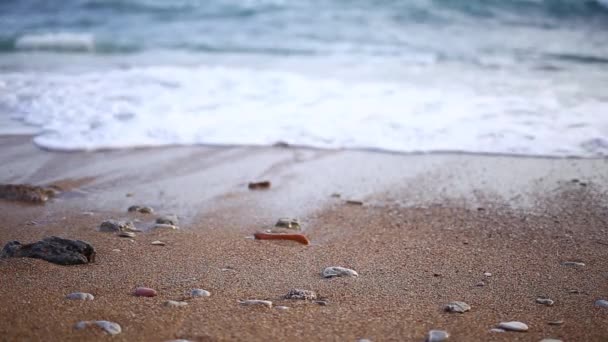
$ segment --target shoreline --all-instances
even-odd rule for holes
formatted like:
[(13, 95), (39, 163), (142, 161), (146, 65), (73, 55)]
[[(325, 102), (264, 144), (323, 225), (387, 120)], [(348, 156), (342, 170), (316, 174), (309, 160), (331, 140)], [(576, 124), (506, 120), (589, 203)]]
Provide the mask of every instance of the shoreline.
[[(88, 241), (97, 249), (97, 262), (85, 266), (57, 266), (38, 259), (0, 259), (0, 318), (0, 336), (9, 340), (104, 340), (108, 337), (96, 330), (73, 330), (80, 320), (110, 320), (121, 324), (123, 332), (112, 339), (118, 341), (165, 341), (181, 338), (193, 341), (260, 340), (391, 340), (422, 341), (430, 329), (448, 330), (453, 341), (490, 341), (558, 339), (600, 341), (608, 337), (608, 310), (592, 306), (595, 300), (608, 297), (608, 203), (608, 160), (512, 157), (457, 154), (408, 155), (359, 151), (269, 147), (222, 147), (196, 146), (67, 153), (42, 151), (25, 138), (0, 136), (0, 173), (0, 183), (61, 184), (66, 191), (42, 207), (0, 200), (0, 245), (12, 240), (30, 243), (51, 235)], [(97, 231), (100, 222), (109, 219), (141, 220), (135, 224), (146, 228), (157, 216), (173, 212), (180, 217), (180, 231), (146, 231), (131, 239)], [(251, 240), (253, 233), (271, 227), (279, 217), (298, 217), (311, 244)], [(311, 289), (328, 300), (327, 306), (281, 298), (292, 288)], [(183, 308), (164, 308), (163, 301), (181, 299), (192, 287), (211, 291), (211, 297), (192, 300)], [(321, 272), (327, 266), (344, 266), (358, 271), (357, 278), (322, 279)], [(531, 326), (527, 333), (490, 333), (499, 322), (517, 320)], [(238, 299), (269, 299), (277, 306), (289, 306), (287, 310), (238, 306)], [(467, 314), (444, 313), (442, 307), (450, 301), (465, 301), (473, 307)], [(137, 286), (149, 286), (160, 292), (155, 298), (134, 298), (130, 292)], [(96, 300), (76, 303), (63, 299), (69, 292), (91, 292)], [(251, 191), (246, 188), (249, 181), (271, 180), (270, 190)], [(155, 214), (127, 213), (130, 205), (150, 205)], [(556, 301), (551, 308), (534, 302), (543, 295)], [(564, 261), (583, 261), (584, 267), (563, 267)], [(361, 200), (364, 205), (348, 205), (346, 200)], [(166, 246), (150, 245), (155, 240), (164, 241)], [(547, 324), (562, 319), (564, 325)]]

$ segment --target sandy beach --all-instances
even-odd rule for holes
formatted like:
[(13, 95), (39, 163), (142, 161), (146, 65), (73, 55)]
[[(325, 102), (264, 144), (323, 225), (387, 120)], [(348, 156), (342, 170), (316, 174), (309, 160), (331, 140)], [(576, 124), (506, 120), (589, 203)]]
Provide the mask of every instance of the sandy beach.
[[(562, 159), (456, 154), (407, 155), (364, 151), (344, 151), (281, 147), (172, 147), (65, 153), (44, 151), (33, 145), (29, 136), (0, 136), (0, 183), (56, 184), (63, 192), (42, 206), (0, 200), (0, 245), (16, 239), (26, 244), (52, 235), (90, 242), (98, 253), (94, 264), (62, 266), (31, 258), (0, 259), (0, 341), (169, 341), (175, 339), (209, 341), (424, 341), (429, 329), (447, 330), (451, 341), (540, 341), (549, 337), (566, 341), (606, 341), (608, 337), (608, 309), (593, 306), (596, 300), (608, 298), (608, 159)], [(311, 244), (253, 240), (253, 234), (271, 228), (280, 217), (298, 218)], [(129, 220), (144, 231), (131, 239), (97, 231), (102, 220)], [(96, 329), (75, 330), (75, 323), (85, 320), (109, 320), (121, 325), (122, 333), (111, 337)], [(316, 291), (326, 305), (282, 298), (293, 288)], [(180, 230), (149, 230), (156, 217), (176, 213)], [(327, 266), (342, 266), (356, 270), (359, 276), (324, 279), (320, 274)], [(529, 325), (528, 332), (491, 332), (500, 322), (519, 321)], [(450, 301), (465, 301), (472, 309), (464, 314), (443, 312)], [(274, 308), (241, 306), (237, 301), (251, 299), (272, 300)], [(131, 292), (140, 285), (158, 290), (155, 298), (134, 297)], [(77, 291), (94, 294), (94, 301), (69, 301), (64, 296)], [(249, 191), (247, 183), (266, 179), (273, 183), (269, 190)], [(127, 213), (129, 205), (146, 205), (155, 209), (153, 214)], [(211, 297), (190, 299), (187, 293), (195, 287), (211, 291)], [(166, 300), (185, 300), (189, 305), (177, 308), (164, 307)], [(554, 300), (553, 307), (536, 303), (540, 296)], [(583, 262), (584, 266), (564, 266), (570, 261)], [(348, 200), (361, 201), (363, 205), (347, 204)], [(164, 246), (150, 245), (158, 239)]]

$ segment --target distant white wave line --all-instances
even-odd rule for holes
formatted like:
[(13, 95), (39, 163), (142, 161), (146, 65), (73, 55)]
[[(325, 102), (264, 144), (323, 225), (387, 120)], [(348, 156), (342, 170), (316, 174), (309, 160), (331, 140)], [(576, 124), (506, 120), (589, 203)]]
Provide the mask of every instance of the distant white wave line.
[(433, 83), (436, 77), (424, 77), (432, 81), (410, 80), (399, 82), (349, 82), (332, 79), (321, 79), (285, 72), (199, 66), (195, 67), (152, 67), (76, 74), (16, 73), (4, 75), (4, 91), (0, 92), (0, 106), (24, 122), (42, 127), (47, 132), (35, 138), (37, 143), (48, 148), (61, 150), (115, 148), (180, 144), (222, 144), (267, 145), (282, 141), (292, 144), (328, 148), (367, 148), (406, 152), (447, 150), (472, 152), (562, 156), (566, 155), (589, 156), (608, 153), (608, 120), (606, 103), (585, 96), (584, 90), (566, 84), (544, 84), (542, 79), (531, 78), (523, 84), (497, 90), (492, 82), (479, 77), (470, 83), (465, 81)]
[(55, 33), (28, 34), (20, 37), (15, 41), (15, 48), (21, 50), (58, 50), (81, 51), (93, 51), (95, 48), (95, 39), (93, 34), (87, 33), (80, 33), (59, 32)]

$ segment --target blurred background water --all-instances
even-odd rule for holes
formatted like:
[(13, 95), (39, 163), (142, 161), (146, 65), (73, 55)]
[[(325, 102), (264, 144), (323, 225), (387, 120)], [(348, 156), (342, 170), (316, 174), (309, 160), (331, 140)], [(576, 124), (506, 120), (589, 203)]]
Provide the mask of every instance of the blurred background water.
[(229, 144), (266, 145), (280, 142), (326, 148), (364, 148), (406, 152), (454, 151), (561, 156), (606, 156), (608, 152), (608, 10), (600, 0), (297, 0), (68, 0), (57, 2), (38, 0), (4, 0), (0, 2), (0, 132), (5, 133), (36, 133), (36, 143), (51, 149), (89, 149), (172, 144)]

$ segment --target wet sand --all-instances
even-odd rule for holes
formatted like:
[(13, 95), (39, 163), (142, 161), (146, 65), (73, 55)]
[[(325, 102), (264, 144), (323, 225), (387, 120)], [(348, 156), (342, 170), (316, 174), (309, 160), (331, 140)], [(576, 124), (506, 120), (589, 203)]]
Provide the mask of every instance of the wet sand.
[[(323, 151), (299, 148), (265, 147), (176, 147), (94, 152), (61, 153), (38, 150), (26, 136), (0, 137), (0, 183), (57, 184), (68, 190), (42, 207), (0, 200), (0, 245), (12, 240), (31, 243), (49, 235), (88, 241), (98, 250), (95, 264), (65, 267), (33, 259), (0, 259), (0, 341), (63, 341), (104, 340), (111, 338), (96, 330), (73, 330), (80, 320), (109, 320), (119, 323), (124, 331), (112, 341), (166, 341), (179, 338), (195, 341), (259, 340), (322, 341), (423, 341), (429, 329), (448, 330), (453, 341), (539, 341), (545, 337), (570, 341), (605, 341), (608, 337), (608, 309), (594, 307), (595, 300), (608, 297), (608, 160), (550, 159), (456, 154), (406, 155), (359, 151)], [(138, 226), (146, 229), (159, 214), (176, 213), (180, 218), (180, 230), (139, 232), (133, 241), (96, 230), (105, 219), (139, 219)], [(298, 217), (312, 244), (252, 240), (252, 234), (270, 227), (281, 217)], [(312, 289), (328, 300), (328, 306), (281, 299), (292, 288)], [(211, 298), (188, 299), (188, 307), (167, 309), (162, 302), (180, 299), (193, 287), (211, 291)], [(357, 270), (357, 278), (322, 279), (321, 272), (326, 266), (343, 266)], [(490, 329), (503, 321), (522, 321), (530, 326), (529, 332), (490, 333)], [(266, 299), (291, 308), (284, 310), (239, 306), (240, 299)], [(468, 302), (473, 308), (465, 314), (445, 314), (443, 305), (456, 300)], [(137, 286), (153, 287), (160, 292), (155, 298), (134, 298), (130, 292)], [(67, 301), (64, 296), (75, 291), (91, 292), (96, 299), (89, 302)], [(273, 181), (270, 190), (250, 191), (246, 184), (260, 179)], [(125, 211), (130, 205), (150, 205), (156, 214), (136, 214)], [(534, 303), (540, 295), (553, 299), (556, 305), (549, 307)], [(563, 261), (582, 261), (585, 267), (561, 266)], [(346, 200), (362, 200), (363, 206), (345, 204)], [(153, 240), (165, 241), (165, 246), (151, 246)], [(558, 319), (565, 322), (558, 327), (547, 324)]]

